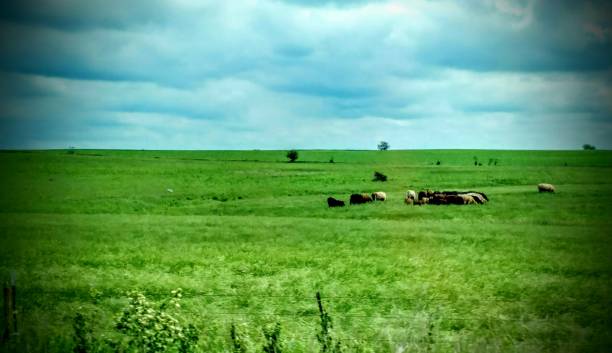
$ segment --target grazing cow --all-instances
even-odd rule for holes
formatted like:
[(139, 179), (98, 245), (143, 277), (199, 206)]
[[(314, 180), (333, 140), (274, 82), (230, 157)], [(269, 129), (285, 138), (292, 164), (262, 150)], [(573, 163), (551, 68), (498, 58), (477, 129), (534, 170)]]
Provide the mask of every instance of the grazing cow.
[(406, 198), (413, 198), (411, 199), (415, 200), (417, 199), (417, 195), (415, 191), (413, 190), (408, 190), (406, 193), (405, 199)]
[(545, 192), (555, 192), (555, 187), (551, 184), (545, 183), (541, 183), (539, 184), (538, 185), (538, 189), (540, 193)]
[(428, 193), (426, 192), (428, 191), (420, 191), (418, 194), (418, 200), (422, 200), (421, 199), (429, 197)]
[(327, 202), (329, 207), (343, 207), (345, 206), (345, 202), (341, 200), (338, 200), (332, 197), (328, 197)]
[(356, 204), (361, 204), (374, 201), (373, 200), (369, 194), (352, 194), (350, 197), (350, 203), (351, 205)]
[(379, 201), (385, 201), (387, 196), (385, 192), (379, 191), (380, 192), (375, 192), (371, 194), (371, 196), (374, 201), (378, 200)]
[(451, 195), (446, 195), (446, 198), (445, 198), (448, 204), (462, 205), (465, 203), (463, 197), (459, 195), (455, 195), (449, 194)]
[(473, 196), (465, 194), (464, 194), (457, 195), (462, 198), (463, 202), (464, 205), (471, 204), (475, 204), (476, 202)]
[(455, 204), (459, 205), (472, 204), (476, 203), (481, 204), (485, 203), (489, 200), (484, 193), (475, 191), (459, 192), (461, 191), (434, 191), (428, 190), (419, 192), (418, 197), (418, 204), (423, 205), (420, 201), (426, 199), (428, 204), (441, 205)]
[(489, 200), (486, 194), (482, 192), (474, 191), (468, 191), (463, 193), (464, 194), (469, 194), (473, 196), (472, 194), (477, 194), (486, 201), (490, 201)]
[(430, 197), (429, 198), (429, 202), (430, 204), (439, 205), (445, 205), (449, 203), (449, 201), (444, 193), (436, 192)]
[(413, 205), (415, 202), (416, 201), (412, 198), (408, 196), (406, 196), (404, 200), (404, 202), (408, 205)]
[(424, 205), (429, 203), (429, 199), (428, 197), (424, 197), (420, 199), (416, 202), (416, 205)]
[(487, 201), (484, 196), (480, 193), (474, 192), (469, 192), (463, 195), (471, 196), (474, 200), (475, 202), (479, 204), (483, 204), (487, 202)]

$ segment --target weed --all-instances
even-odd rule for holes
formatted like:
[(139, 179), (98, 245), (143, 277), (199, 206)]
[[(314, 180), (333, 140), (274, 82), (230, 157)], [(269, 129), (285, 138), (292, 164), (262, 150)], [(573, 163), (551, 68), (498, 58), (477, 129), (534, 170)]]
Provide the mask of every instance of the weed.
[(247, 353), (250, 345), (249, 339), (245, 329), (241, 325), (237, 325), (232, 322), (230, 329), (230, 335), (232, 346), (232, 353)]
[(324, 308), (322, 304), (321, 296), (319, 292), (316, 293), (316, 298), (318, 306), (321, 330), (317, 334), (317, 339), (319, 342), (321, 347), (320, 352), (323, 353), (342, 353), (341, 342), (333, 337), (332, 332), (333, 324), (332, 319)]
[(90, 324), (85, 317), (81, 312), (77, 312), (73, 320), (74, 338), (75, 344), (73, 350), (74, 353), (85, 353), (92, 352), (94, 347), (97, 343), (94, 338), (92, 328)]
[(273, 326), (263, 327), (263, 334), (265, 338), (265, 342), (263, 348), (263, 353), (282, 353), (282, 347), (280, 339), (281, 327), (280, 323), (276, 322)]

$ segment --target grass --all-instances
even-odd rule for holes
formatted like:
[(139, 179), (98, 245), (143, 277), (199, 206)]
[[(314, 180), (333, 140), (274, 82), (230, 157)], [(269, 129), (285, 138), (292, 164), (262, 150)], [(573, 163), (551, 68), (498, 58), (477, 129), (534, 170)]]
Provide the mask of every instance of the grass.
[[(612, 344), (610, 328), (611, 240), (612, 152), (604, 151), (300, 151), (298, 161), (287, 164), (284, 151), (111, 151), (75, 150), (73, 154), (60, 151), (5, 151), (0, 154), (0, 273), (17, 270), (21, 330), (44, 339), (71, 335), (72, 318), (78, 310), (95, 319), (96, 334), (112, 335), (112, 324), (126, 302), (125, 291), (139, 288), (152, 298), (161, 300), (177, 287), (184, 289), (183, 317), (201, 330), (200, 346), (203, 351), (221, 352), (230, 350), (229, 329), (232, 322), (245, 325), (253, 349), (263, 346), (262, 326), (279, 321), (282, 325), (281, 338), (290, 352), (317, 352), (318, 313), (314, 294), (319, 290), (334, 323), (334, 331), (346, 344), (378, 352), (474, 351), (561, 352), (609, 351)], [(406, 189), (483, 190), (491, 200), (487, 205), (449, 206), (405, 206), (402, 199)], [(325, 203), (328, 195), (347, 201), (351, 192), (387, 191), (388, 202), (331, 209)], [(557, 194), (538, 194), (536, 183), (555, 183)], [(375, 170), (390, 177), (386, 183), (371, 181)], [(484, 165), (474, 167), (474, 156)], [(497, 165), (488, 165), (489, 159), (498, 159)]]

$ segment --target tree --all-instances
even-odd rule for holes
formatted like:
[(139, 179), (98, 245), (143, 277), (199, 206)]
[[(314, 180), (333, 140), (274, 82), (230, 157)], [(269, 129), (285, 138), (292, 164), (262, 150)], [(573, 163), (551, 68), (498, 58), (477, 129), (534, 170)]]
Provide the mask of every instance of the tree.
[(298, 159), (298, 152), (295, 150), (291, 150), (287, 152), (286, 156), (289, 160), (289, 162), (296, 162), (294, 161)]
[(583, 150), (594, 150), (596, 149), (595, 146), (588, 144), (584, 144), (583, 146)]
[(385, 141), (381, 141), (377, 146), (378, 150), (384, 151), (389, 149), (390, 147), (389, 143)]

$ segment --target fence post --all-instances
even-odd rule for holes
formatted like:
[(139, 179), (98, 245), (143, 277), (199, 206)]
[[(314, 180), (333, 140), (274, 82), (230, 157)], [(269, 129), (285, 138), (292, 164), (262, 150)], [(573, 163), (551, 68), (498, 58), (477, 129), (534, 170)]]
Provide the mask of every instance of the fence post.
[(4, 328), (2, 338), (3, 341), (9, 341), (11, 338), (11, 336), (18, 336), (17, 321), (16, 294), (16, 287), (15, 272), (11, 270), (10, 276), (10, 280), (4, 283), (3, 292), (4, 306), (3, 310), (4, 322), (5, 327)]

